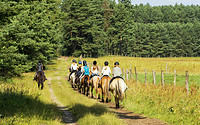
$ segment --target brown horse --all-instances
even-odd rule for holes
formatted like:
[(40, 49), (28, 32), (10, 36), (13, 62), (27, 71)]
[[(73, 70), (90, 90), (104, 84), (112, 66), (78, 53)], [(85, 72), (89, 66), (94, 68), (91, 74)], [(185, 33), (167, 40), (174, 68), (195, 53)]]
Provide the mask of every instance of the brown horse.
[[(85, 96), (85, 90), (86, 92), (86, 96), (90, 95), (89, 94), (89, 88), (90, 90), (89, 81), (89, 75), (85, 75), (85, 77), (84, 75), (81, 81), (81, 85), (83, 86), (82, 90), (83, 88), (83, 93)], [(87, 87), (87, 92), (86, 90)]]
[(122, 102), (124, 95), (125, 91), (128, 89), (127, 85), (126, 85), (124, 80), (121, 78), (116, 78), (111, 82), (110, 87), (111, 94), (112, 92), (115, 98), (116, 108), (120, 108), (119, 105), (119, 100), (121, 100), (121, 109), (122, 107)]
[(93, 96), (93, 89), (97, 90), (96, 91), (96, 97), (97, 95), (96, 99), (98, 99), (99, 98), (100, 100), (100, 94), (99, 89), (101, 88), (98, 88), (98, 85), (100, 77), (98, 76), (93, 76), (90, 80), (91, 92), (91, 96), (92, 94), (91, 98), (95, 98)]
[(106, 98), (106, 102), (107, 104), (110, 98), (109, 87), (109, 83), (111, 79), (109, 76), (103, 76), (99, 83), (99, 85), (102, 90), (102, 102), (104, 102), (105, 98), (105, 96), (107, 96)]
[(79, 87), (78, 88), (78, 90), (81, 94), (81, 89), (82, 87), (80, 81), (80, 77), (81, 73), (80, 75), (76, 76), (75, 81), (75, 86)]
[(36, 77), (36, 82), (38, 83), (38, 87), (39, 89), (41, 84), (41, 89), (43, 89), (43, 85), (44, 87), (43, 83), (45, 80), (45, 76), (43, 72), (44, 71), (38, 71)]

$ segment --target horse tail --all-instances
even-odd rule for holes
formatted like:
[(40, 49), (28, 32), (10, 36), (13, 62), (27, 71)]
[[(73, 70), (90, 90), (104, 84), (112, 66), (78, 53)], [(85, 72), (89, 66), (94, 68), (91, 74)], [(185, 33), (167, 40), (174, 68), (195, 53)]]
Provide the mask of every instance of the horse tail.
[(117, 80), (117, 85), (116, 89), (118, 96), (121, 96), (121, 93), (119, 87), (119, 80)]
[(88, 85), (88, 77), (85, 77), (84, 80), (85, 85)]

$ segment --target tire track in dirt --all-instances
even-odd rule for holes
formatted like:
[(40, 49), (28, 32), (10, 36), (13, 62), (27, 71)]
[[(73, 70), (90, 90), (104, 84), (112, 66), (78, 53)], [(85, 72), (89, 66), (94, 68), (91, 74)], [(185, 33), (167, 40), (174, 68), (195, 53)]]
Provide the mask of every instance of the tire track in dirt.
[[(72, 114), (71, 113), (68, 108), (67, 108), (59, 102), (55, 96), (54, 97), (54, 93), (53, 90), (51, 86), (51, 82), (52, 78), (50, 77), (48, 77), (48, 82), (49, 90), (51, 95), (51, 99), (54, 100), (52, 101), (56, 103), (59, 110), (62, 114), (62, 122), (67, 124), (70, 125), (77, 125), (77, 124), (74, 119)], [(59, 78), (57, 77), (57, 79), (61, 79)]]

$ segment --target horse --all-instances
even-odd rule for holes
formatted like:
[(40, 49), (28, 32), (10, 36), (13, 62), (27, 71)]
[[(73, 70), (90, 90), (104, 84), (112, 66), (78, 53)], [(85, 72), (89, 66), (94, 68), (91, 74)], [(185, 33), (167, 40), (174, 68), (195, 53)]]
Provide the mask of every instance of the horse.
[(38, 84), (38, 87), (39, 89), (41, 84), (41, 90), (42, 90), (44, 85), (43, 84), (44, 80), (45, 82), (45, 76), (43, 72), (44, 71), (38, 71), (36, 76), (36, 80)]
[(80, 77), (81, 73), (80, 75), (76, 76), (75, 81), (75, 86), (79, 87), (78, 88), (78, 90), (81, 94), (81, 89), (82, 87), (80, 81)]
[(109, 76), (103, 76), (99, 83), (99, 86), (102, 90), (102, 102), (104, 102), (106, 96), (106, 103), (108, 103), (110, 97), (109, 88), (109, 83), (111, 79)]
[[(87, 96), (90, 94), (88, 93), (90, 88), (89, 81), (89, 75), (84, 75), (81, 81), (81, 85), (83, 86), (82, 90), (83, 88), (83, 93), (85, 96), (85, 90), (86, 92), (86, 97)], [(86, 90), (86, 86), (87, 88), (87, 92)]]
[(100, 99), (100, 95), (98, 85), (100, 77), (97, 75), (93, 76), (90, 80), (91, 92), (91, 96), (92, 94), (91, 98), (94, 98), (93, 93), (93, 89), (95, 89), (96, 93), (96, 97), (97, 95), (96, 99)]
[(115, 78), (110, 84), (110, 89), (109, 89), (113, 95), (114, 95), (115, 99), (116, 108), (120, 108), (119, 105), (119, 100), (121, 100), (121, 109), (122, 107), (122, 103), (125, 91), (126, 91), (128, 87), (127, 86), (125, 83), (125, 81), (121, 78)]
[(70, 77), (70, 80), (72, 88), (75, 88), (75, 74), (77, 73), (73, 72)]

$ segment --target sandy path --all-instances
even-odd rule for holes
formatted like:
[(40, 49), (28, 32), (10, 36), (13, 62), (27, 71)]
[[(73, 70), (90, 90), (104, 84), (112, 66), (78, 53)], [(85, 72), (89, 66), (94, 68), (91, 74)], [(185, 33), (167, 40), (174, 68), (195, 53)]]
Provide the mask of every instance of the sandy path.
[[(55, 96), (54, 97), (54, 93), (53, 90), (51, 86), (51, 82), (52, 78), (50, 77), (48, 77), (48, 82), (49, 90), (51, 94), (51, 98), (53, 101), (54, 102), (58, 105), (58, 109), (61, 111), (62, 115), (62, 122), (67, 124), (70, 125), (77, 125), (77, 124), (74, 119), (71, 113), (68, 108), (67, 108), (59, 102)], [(57, 79), (61, 79), (59, 78), (57, 77)]]

